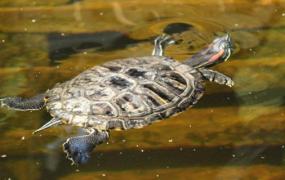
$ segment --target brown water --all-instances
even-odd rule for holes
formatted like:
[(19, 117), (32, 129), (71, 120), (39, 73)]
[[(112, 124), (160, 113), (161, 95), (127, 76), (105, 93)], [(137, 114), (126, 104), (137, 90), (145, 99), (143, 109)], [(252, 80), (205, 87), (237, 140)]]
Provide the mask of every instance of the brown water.
[(41, 0), (30, 1), (26, 0), (0, 0), (0, 96), (16, 95), (30, 96), (43, 92), (57, 83), (71, 78), (89, 67), (117, 58), (149, 55), (153, 46), (151, 42), (153, 38), (162, 33), (178, 33), (183, 43), (167, 48), (167, 54), (179, 60), (187, 58), (210, 42), (217, 35), (230, 32), (235, 42), (235, 53), (227, 63), (219, 65), (216, 69), (232, 77), (236, 85), (232, 88), (208, 83), (206, 94), (197, 106), (171, 119), (157, 123), (143, 129), (120, 132), (112, 132), (110, 141), (106, 144), (100, 145), (92, 155), (92, 159), (87, 165), (71, 166), (61, 149), (61, 144), (69, 136), (80, 133), (80, 130), (67, 127), (55, 127), (35, 135), (31, 133), (51, 118), (44, 110), (37, 112), (18, 112), (0, 109), (0, 179), (138, 179), (258, 179), (285, 179), (285, 50), (285, 0), (241, 0), (196, 1), (192, 0), (154, 0), (150, 1), (128, 0), (115, 1), (111, 0), (55, 0), (51, 1)]

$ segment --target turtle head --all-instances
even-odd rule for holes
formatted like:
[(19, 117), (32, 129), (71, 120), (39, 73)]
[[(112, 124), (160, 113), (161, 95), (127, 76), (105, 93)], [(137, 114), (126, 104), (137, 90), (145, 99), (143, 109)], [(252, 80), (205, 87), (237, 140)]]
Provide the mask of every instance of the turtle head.
[(193, 55), (190, 59), (186, 61), (186, 64), (190, 65), (190, 66), (198, 68), (201, 67), (210, 67), (223, 62), (227, 61), (231, 54), (232, 54), (233, 48), (233, 44), (229, 34), (219, 37), (215, 38), (212, 43), (205, 48), (201, 51)]

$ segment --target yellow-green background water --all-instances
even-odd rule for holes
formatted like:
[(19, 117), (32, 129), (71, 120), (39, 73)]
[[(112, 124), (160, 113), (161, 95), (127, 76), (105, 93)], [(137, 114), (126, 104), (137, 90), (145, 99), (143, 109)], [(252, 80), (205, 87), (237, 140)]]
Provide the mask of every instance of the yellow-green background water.
[(164, 32), (172, 33), (177, 32), (183, 43), (167, 48), (167, 55), (180, 60), (187, 58), (212, 41), (215, 36), (229, 32), (235, 43), (235, 52), (229, 61), (214, 68), (232, 77), (236, 85), (232, 88), (208, 83), (206, 95), (195, 107), (177, 116), (142, 129), (117, 132), (112, 132), (109, 142), (100, 146), (93, 152), (91, 161), (87, 165), (71, 166), (60, 146), (67, 137), (81, 133), (78, 129), (67, 127), (54, 127), (35, 135), (31, 133), (51, 118), (44, 110), (36, 112), (18, 112), (0, 109), (0, 179), (136, 179), (185, 179), (244, 180), (259, 179), (266, 180), (285, 179), (285, 40), (285, 1), (281, 0), (161, 0), (48, 0), (0, 0), (0, 97), (13, 95), (30, 96), (43, 92), (57, 83), (67, 80), (90, 67), (117, 58), (150, 55), (152, 48), (152, 39)]

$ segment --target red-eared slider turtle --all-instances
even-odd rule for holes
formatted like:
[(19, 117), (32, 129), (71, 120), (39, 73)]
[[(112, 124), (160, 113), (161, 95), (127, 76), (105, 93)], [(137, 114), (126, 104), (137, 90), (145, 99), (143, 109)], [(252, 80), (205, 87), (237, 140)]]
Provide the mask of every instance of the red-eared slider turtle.
[(133, 128), (141, 128), (150, 124), (158, 120), (164, 119), (178, 113), (195, 104), (201, 98), (204, 91), (204, 81), (206, 80), (229, 86), (233, 86), (233, 81), (225, 75), (213, 70), (207, 68), (227, 60), (231, 54), (232, 50), (232, 44), (229, 35), (217, 38), (207, 47), (184, 62), (179, 62), (169, 57), (163, 56), (164, 46), (175, 43), (168, 35), (162, 35), (155, 39), (155, 46), (151, 56), (127, 58), (115, 60), (92, 68), (83, 72), (74, 78), (66, 82), (59, 84), (42, 94), (31, 98), (11, 97), (1, 98), (1, 106), (5, 106), (17, 110), (36, 110), (46, 107), (47, 111), (51, 114), (53, 119), (34, 132), (48, 128), (54, 125), (65, 124), (84, 128), (88, 133), (87, 135), (74, 137), (69, 138), (63, 145), (64, 152), (67, 153), (67, 157), (75, 163), (84, 163), (89, 159), (91, 151), (98, 145), (108, 140), (110, 129), (117, 129), (125, 130)]

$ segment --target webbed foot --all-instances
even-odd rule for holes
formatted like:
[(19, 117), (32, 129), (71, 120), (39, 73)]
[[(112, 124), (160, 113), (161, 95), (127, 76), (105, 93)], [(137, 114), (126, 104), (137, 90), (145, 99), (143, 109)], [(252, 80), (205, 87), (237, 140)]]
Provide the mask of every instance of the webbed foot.
[(91, 158), (90, 154), (95, 147), (100, 144), (107, 141), (109, 137), (109, 132), (105, 131), (100, 132), (96, 130), (93, 131), (93, 132), (88, 135), (75, 137), (69, 138), (63, 145), (63, 151), (67, 154), (67, 158), (71, 160), (73, 165), (74, 164), (82, 164), (87, 162)]

